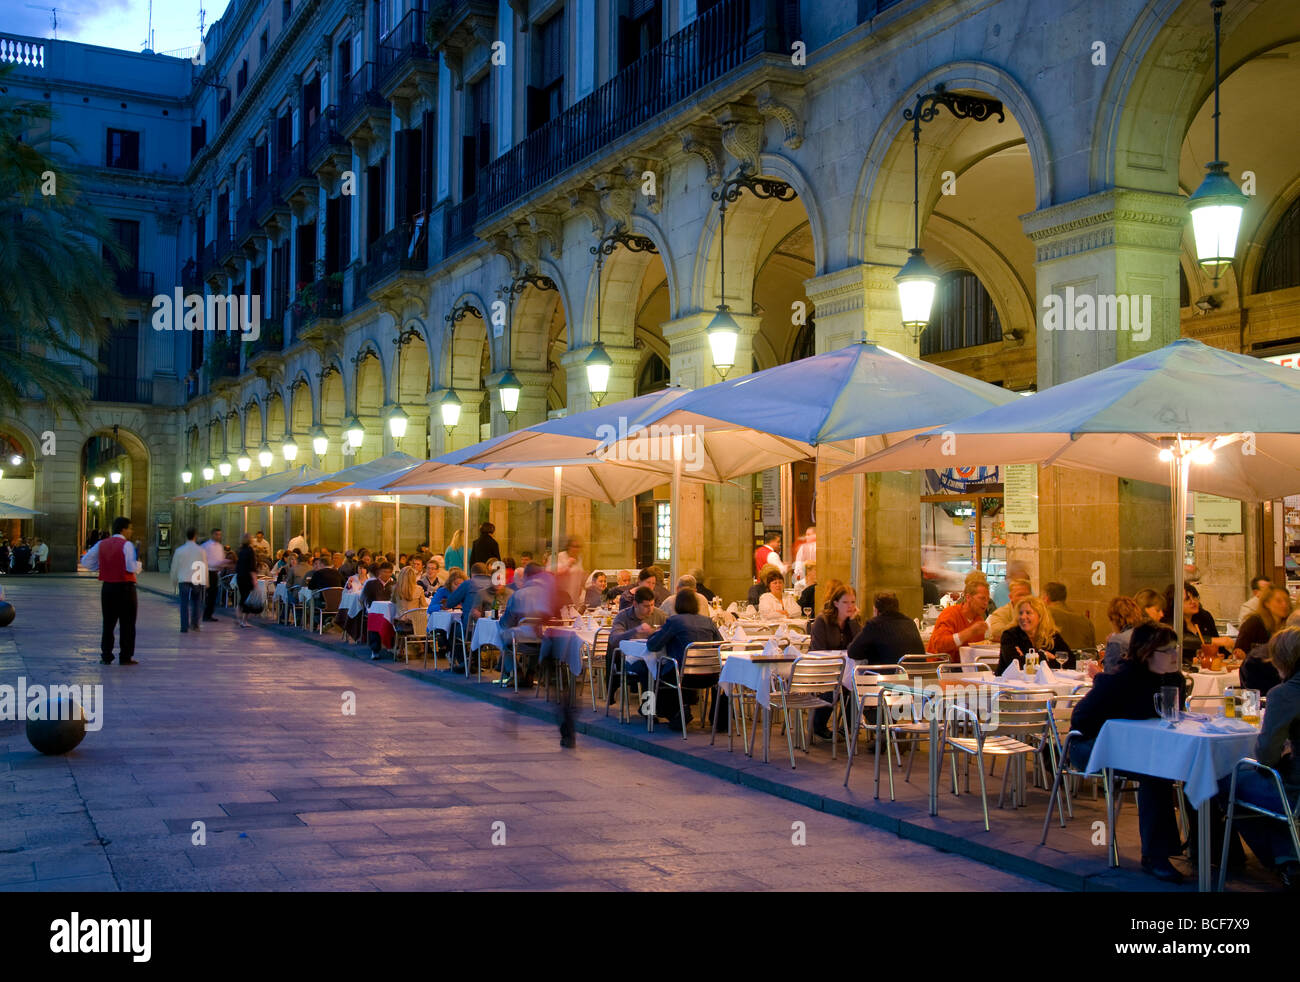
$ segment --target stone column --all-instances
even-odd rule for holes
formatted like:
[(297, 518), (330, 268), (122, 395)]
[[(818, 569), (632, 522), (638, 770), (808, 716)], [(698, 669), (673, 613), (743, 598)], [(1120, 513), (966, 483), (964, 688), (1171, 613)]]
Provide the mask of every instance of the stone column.
[[(820, 586), (834, 579), (861, 585), (857, 604), (870, 616), (871, 598), (879, 589), (897, 592), (903, 612), (916, 617), (921, 611), (920, 475), (916, 474), (881, 473), (819, 481), (816, 503), (818, 533), (817, 578)], [(806, 292), (815, 307), (817, 352), (825, 353), (863, 338), (913, 357), (918, 356), (918, 344), (901, 325), (895, 280), (898, 267), (879, 264), (861, 264), (805, 281)], [(855, 482), (860, 486), (863, 538), (856, 572), (852, 565)], [(818, 476), (837, 468), (828, 461), (819, 465)], [(819, 607), (826, 599), (819, 585), (816, 601)]]
[[(1179, 250), (1187, 219), (1184, 199), (1178, 195), (1123, 189), (1113, 189), (1024, 215), (1023, 226), (1036, 247), (1037, 364), (1039, 389), (1065, 382), (1160, 347), (1179, 337)], [(1066, 583), (1075, 610), (1090, 610), (1101, 631), (1106, 603), (1117, 594), (1131, 594), (1146, 585), (1161, 590), (1173, 577), (1171, 502), (1168, 488), (1058, 466), (1041, 474), (1038, 536), (1008, 536), (1008, 556), (1021, 555), (1036, 569), (1035, 589), (1046, 579)], [(1129, 297), (1129, 316), (1112, 325), (1100, 312), (1110, 297)], [(1090, 302), (1098, 313), (1090, 322), (1074, 311)], [(1061, 322), (1047, 318), (1058, 302), (1063, 315)]]

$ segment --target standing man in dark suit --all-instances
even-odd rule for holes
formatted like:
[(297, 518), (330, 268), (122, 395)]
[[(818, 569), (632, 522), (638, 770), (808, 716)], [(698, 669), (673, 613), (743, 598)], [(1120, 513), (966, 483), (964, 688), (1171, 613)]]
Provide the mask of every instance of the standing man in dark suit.
[(98, 571), (98, 578), (101, 582), (101, 604), (103, 616), (103, 628), (101, 646), (101, 660), (104, 665), (113, 662), (114, 628), (120, 624), (119, 665), (134, 665), (135, 626), (137, 610), (136, 575), (143, 569), (131, 540), (132, 524), (128, 517), (120, 516), (113, 521), (113, 535), (96, 543), (81, 559), (81, 565), (88, 569)]

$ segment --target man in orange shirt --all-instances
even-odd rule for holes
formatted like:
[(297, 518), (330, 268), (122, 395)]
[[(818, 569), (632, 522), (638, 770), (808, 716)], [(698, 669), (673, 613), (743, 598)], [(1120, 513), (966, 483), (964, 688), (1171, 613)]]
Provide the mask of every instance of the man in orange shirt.
[(960, 647), (984, 639), (989, 628), (985, 618), (991, 596), (986, 582), (974, 582), (967, 591), (962, 603), (950, 605), (940, 614), (927, 645), (927, 652), (948, 655), (951, 662), (960, 662)]

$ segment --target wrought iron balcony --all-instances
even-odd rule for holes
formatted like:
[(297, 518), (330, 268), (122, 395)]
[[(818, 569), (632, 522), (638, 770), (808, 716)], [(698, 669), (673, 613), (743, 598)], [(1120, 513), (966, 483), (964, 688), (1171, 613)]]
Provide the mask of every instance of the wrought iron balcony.
[(155, 278), (153, 272), (146, 272), (134, 269), (114, 270), (114, 277), (117, 290), (123, 297), (132, 298), (152, 298), (155, 294)]
[(428, 267), (428, 226), (421, 227), (418, 231), (412, 222), (404, 222), (386, 234), (368, 247), (368, 262), (364, 268), (361, 283), (363, 291), (368, 292), (388, 277), (400, 271), (425, 271)]
[(218, 266), (215, 243), (208, 243), (204, 247), (198, 261), (198, 267), (200, 279), (206, 279), (220, 271)]
[(94, 400), (104, 402), (153, 404), (153, 379), (143, 379), (132, 376), (118, 376), (98, 374), (83, 374), (83, 384)]
[(467, 46), (468, 38), (478, 31), (494, 26), (498, 5), (492, 0), (442, 0), (432, 4), (428, 17), (428, 39), (435, 49), (449, 45), (461, 51)]
[(533, 133), (479, 172), (480, 215), (487, 217), (503, 209), (724, 76), (764, 52), (787, 54), (799, 23), (799, 0), (722, 0), (717, 5)]
[(282, 216), (287, 216), (289, 212), (288, 206), (279, 192), (278, 173), (269, 177), (261, 186), (254, 189), (252, 208), (256, 223), (260, 226), (278, 225)]
[(232, 384), (241, 374), (239, 342), (232, 340), (226, 340), (224, 336), (220, 336), (205, 350), (204, 371), (209, 383), (210, 389)]
[(478, 214), (478, 197), (472, 194), (445, 211), (444, 256), (450, 256), (460, 249), (469, 245), (475, 241), (474, 228)]
[(342, 158), (349, 156), (351, 151), (347, 141), (339, 131), (336, 107), (330, 107), (323, 112), (308, 126), (304, 143), (306, 148), (306, 163), (311, 170), (337, 172), (340, 168), (333, 162), (335, 157)]
[(311, 193), (317, 186), (315, 173), (308, 167), (305, 142), (299, 142), (283, 155), (277, 166), (277, 175), (280, 195), (288, 204), (305, 203)]
[(221, 265), (232, 265), (240, 255), (239, 249), (228, 227), (222, 227), (218, 233), (216, 243), (216, 257)]
[(323, 277), (303, 287), (299, 292), (290, 308), (293, 320), (293, 335), (295, 341), (306, 339), (308, 331), (325, 321), (333, 321), (341, 317), (343, 296), (343, 275), (339, 273)]
[(389, 108), (378, 85), (376, 65), (372, 62), (366, 62), (346, 82), (340, 95), (340, 133), (346, 138), (359, 131), (373, 131), (378, 120), (387, 120)]
[(252, 200), (242, 203), (236, 212), (236, 228), (235, 239), (236, 243), (242, 246), (247, 240), (261, 231), (256, 219), (256, 214)]
[(265, 356), (269, 359), (280, 355), (283, 349), (284, 331), (282, 322), (277, 320), (263, 319), (260, 324), (260, 333), (256, 340), (244, 343), (245, 364), (250, 368), (254, 368), (256, 363)]
[(429, 48), (426, 38), (427, 14), (422, 10), (411, 10), (394, 29), (380, 43), (378, 51), (379, 87), (391, 96), (393, 90), (402, 86), (406, 76), (418, 68), (428, 71), (434, 71)]

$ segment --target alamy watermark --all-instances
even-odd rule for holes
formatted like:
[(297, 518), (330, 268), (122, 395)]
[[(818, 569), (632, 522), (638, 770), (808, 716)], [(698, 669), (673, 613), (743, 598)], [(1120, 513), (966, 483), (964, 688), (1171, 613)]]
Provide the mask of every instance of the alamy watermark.
[(643, 426), (630, 423), (627, 417), (620, 415), (617, 424), (603, 424), (596, 429), (596, 436), (603, 444), (595, 453), (601, 459), (626, 463), (647, 462), (671, 462), (680, 457), (684, 472), (698, 472), (704, 468), (704, 426), (652, 424)]
[(87, 731), (98, 731), (103, 726), (103, 684), (97, 684), (33, 684), (29, 685), (25, 676), (18, 676), (17, 685), (0, 684), (0, 720), (9, 721), (25, 720), (40, 721), (78, 719), (84, 710)]
[(225, 295), (219, 294), (185, 294), (178, 286), (172, 294), (158, 294), (152, 300), (153, 312), (151, 322), (155, 331), (191, 331), (204, 330), (242, 333), (244, 341), (257, 341), (260, 337), (261, 296), (254, 294)]
[(1066, 287), (1064, 294), (1051, 294), (1044, 297), (1042, 303), (1043, 310), (1042, 325), (1045, 331), (1124, 331), (1132, 333), (1135, 341), (1144, 342), (1151, 337), (1152, 299), (1150, 295), (1097, 295), (1086, 293), (1076, 294), (1072, 287)]

